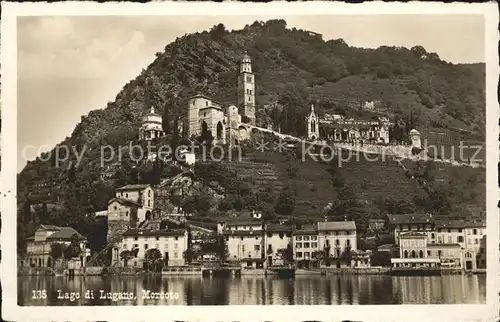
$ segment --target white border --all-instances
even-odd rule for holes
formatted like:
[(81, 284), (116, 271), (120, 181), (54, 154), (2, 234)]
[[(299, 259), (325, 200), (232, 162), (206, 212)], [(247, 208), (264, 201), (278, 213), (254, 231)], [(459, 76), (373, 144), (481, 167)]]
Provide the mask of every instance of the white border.
[[(139, 4), (135, 3), (107, 3), (103, 4), (88, 2), (40, 3), (14, 3), (2, 2), (1, 36), (1, 75), (3, 131), (1, 139), (3, 158), (3, 167), (0, 174), (1, 190), (1, 209), (4, 229), (0, 239), (3, 250), (0, 272), (3, 292), (2, 314), (4, 319), (18, 321), (35, 320), (94, 320), (141, 321), (145, 320), (224, 321), (302, 321), (309, 320), (332, 321), (350, 320), (363, 321), (493, 321), (499, 311), (498, 287), (499, 273), (499, 227), (497, 202), (499, 198), (497, 179), (498, 147), (498, 127), (499, 111), (497, 99), (497, 85), (499, 70), (497, 43), (498, 10), (495, 3), (477, 4), (413, 2), (409, 3), (372, 3), (353, 4), (322, 2), (292, 3), (283, 2), (267, 3), (189, 3), (179, 2)], [(206, 15), (211, 12), (218, 15), (273, 15), (277, 16), (327, 14), (343, 15), (350, 14), (364, 15), (383, 14), (479, 14), (485, 17), (486, 70), (487, 76), (486, 88), (487, 98), (486, 128), (487, 164), (487, 268), (487, 305), (428, 305), (304, 306), (177, 306), (170, 308), (160, 306), (44, 307), (21, 307), (17, 305), (17, 281), (16, 266), (17, 258), (15, 246), (16, 240), (16, 192), (17, 120), (17, 65), (16, 16), (62, 15), (67, 16), (96, 15)]]

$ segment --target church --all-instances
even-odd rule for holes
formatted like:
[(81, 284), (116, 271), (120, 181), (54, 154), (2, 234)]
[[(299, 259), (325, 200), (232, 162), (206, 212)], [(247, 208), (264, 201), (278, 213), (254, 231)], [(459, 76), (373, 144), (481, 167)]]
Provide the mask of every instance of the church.
[(203, 132), (210, 131), (214, 139), (214, 142), (223, 144), (243, 141), (249, 139), (249, 134), (247, 127), (241, 126), (242, 122), (255, 126), (255, 76), (252, 70), (251, 59), (246, 52), (240, 63), (238, 79), (238, 100), (237, 105), (223, 106), (209, 97), (199, 94), (188, 99), (187, 128), (187, 137), (199, 137)]

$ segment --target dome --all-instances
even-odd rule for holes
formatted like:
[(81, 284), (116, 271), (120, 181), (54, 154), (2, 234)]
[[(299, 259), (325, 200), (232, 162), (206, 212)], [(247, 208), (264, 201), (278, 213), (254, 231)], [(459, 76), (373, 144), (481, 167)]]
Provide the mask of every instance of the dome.
[(142, 123), (162, 123), (162, 116), (159, 114), (155, 113), (155, 111), (153, 107), (151, 107), (149, 112), (142, 117)]
[(420, 134), (421, 133), (416, 130), (417, 129), (412, 129), (409, 133), (412, 135), (416, 134)]
[(242, 58), (242, 63), (251, 63), (251, 59), (247, 52), (246, 51)]

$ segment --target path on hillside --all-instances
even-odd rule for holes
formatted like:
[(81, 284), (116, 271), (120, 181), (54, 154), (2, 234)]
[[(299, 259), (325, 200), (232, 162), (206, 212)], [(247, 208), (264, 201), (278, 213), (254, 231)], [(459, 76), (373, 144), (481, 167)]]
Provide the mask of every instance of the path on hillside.
[[(251, 125), (246, 125), (250, 128), (266, 133), (272, 134), (283, 140), (290, 140), (304, 144), (311, 144), (316, 146), (323, 147), (342, 149), (358, 152), (383, 155), (389, 153), (390, 156), (401, 159), (408, 159), (414, 161), (431, 161), (449, 164), (453, 166), (465, 166), (475, 168), (485, 168), (485, 165), (478, 163), (461, 162), (455, 160), (434, 158), (426, 156), (414, 155), (410, 155), (403, 153), (399, 153), (391, 147), (387, 147), (386, 149), (379, 151), (378, 149), (372, 150), (359, 146), (348, 144), (343, 144), (335, 143), (331, 145), (325, 143), (308, 141), (294, 136), (277, 132), (272, 130)], [(372, 145), (365, 145), (369, 147)]]

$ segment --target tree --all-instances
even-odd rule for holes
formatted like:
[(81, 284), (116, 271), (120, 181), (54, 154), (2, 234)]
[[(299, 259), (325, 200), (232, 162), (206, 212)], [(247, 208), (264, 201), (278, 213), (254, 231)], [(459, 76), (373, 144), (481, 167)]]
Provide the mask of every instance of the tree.
[(145, 254), (145, 260), (147, 265), (147, 269), (157, 271), (161, 268), (162, 256), (161, 252), (157, 249), (155, 248), (151, 248), (153, 249), (148, 249)]
[(392, 257), (390, 252), (382, 251), (384, 252), (374, 252), (371, 256), (371, 265), (374, 266), (391, 266), (391, 259)]
[(350, 246), (347, 246), (341, 254), (340, 257), (343, 261), (344, 260), (350, 267), (353, 256), (352, 250)]
[(217, 246), (219, 255), (221, 262), (225, 262), (229, 256), (229, 253), (226, 241), (224, 236), (222, 235), (217, 237)]
[(71, 241), (67, 248), (64, 251), (64, 258), (69, 260), (80, 255), (82, 251), (80, 247), (80, 239), (77, 234), (73, 234), (71, 237)]
[(293, 262), (294, 258), (293, 257), (293, 249), (291, 244), (288, 244), (286, 248), (282, 248), (277, 250), (277, 252), (283, 261), (284, 263), (288, 263)]
[(59, 243), (52, 243), (50, 247), (51, 249), (50, 253), (52, 258), (53, 258), (54, 262), (56, 262), (63, 257), (63, 252), (64, 254), (65, 247), (63, 244)]
[(183, 252), (183, 257), (186, 263), (190, 264), (192, 262), (194, 254), (193, 250), (190, 247)]
[(123, 250), (120, 254), (120, 259), (123, 260), (125, 268), (127, 265), (128, 261), (134, 257), (134, 255), (132, 251), (128, 250)]

